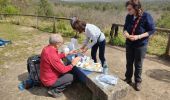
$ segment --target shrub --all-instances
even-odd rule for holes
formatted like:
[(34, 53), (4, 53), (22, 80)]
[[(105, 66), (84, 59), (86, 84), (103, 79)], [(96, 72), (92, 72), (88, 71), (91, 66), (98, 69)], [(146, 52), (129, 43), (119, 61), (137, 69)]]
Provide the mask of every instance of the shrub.
[(152, 36), (149, 42), (148, 48), (147, 52), (150, 54), (159, 55), (163, 55), (165, 53), (168, 40), (167, 36), (168, 38), (168, 34), (164, 33), (154, 33), (156, 34)]
[(7, 5), (7, 6), (3, 8), (2, 12), (10, 14), (15, 14), (19, 13), (19, 11), (15, 6), (11, 5)]
[(110, 28), (105, 28), (102, 30), (107, 38), (108, 37), (110, 36)]
[(57, 32), (62, 33), (62, 36), (67, 37), (71, 37), (75, 36), (76, 33), (75, 32), (71, 27), (69, 24), (64, 21), (58, 21), (57, 24)]
[(166, 12), (168, 13), (164, 13), (161, 17), (157, 22), (157, 26), (165, 28), (170, 28), (170, 22), (169, 24), (170, 20), (170, 13)]
[(112, 40), (111, 38), (109, 42), (111, 45), (120, 46), (124, 47), (125, 45), (125, 38), (124, 37), (120, 32), (116, 38), (115, 36)]
[(38, 15), (42, 15), (49, 16), (54, 15), (53, 10), (53, 5), (47, 0), (41, 0), (39, 1), (38, 10)]

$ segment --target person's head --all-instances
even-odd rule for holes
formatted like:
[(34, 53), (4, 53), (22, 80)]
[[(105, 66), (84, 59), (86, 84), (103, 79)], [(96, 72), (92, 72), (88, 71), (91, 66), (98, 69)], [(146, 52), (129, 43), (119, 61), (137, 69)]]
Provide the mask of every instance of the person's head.
[(49, 40), (49, 44), (55, 47), (55, 48), (59, 48), (63, 43), (64, 42), (62, 36), (59, 34), (52, 34), (51, 36), (50, 34)]
[(126, 2), (126, 6), (128, 13), (128, 14), (137, 16), (141, 16), (142, 12), (143, 12), (141, 2), (140, 4), (140, 0), (130, 0)]
[(84, 32), (85, 31), (86, 23), (87, 22), (81, 21), (75, 17), (74, 16), (71, 20), (71, 25), (73, 29), (80, 33)]

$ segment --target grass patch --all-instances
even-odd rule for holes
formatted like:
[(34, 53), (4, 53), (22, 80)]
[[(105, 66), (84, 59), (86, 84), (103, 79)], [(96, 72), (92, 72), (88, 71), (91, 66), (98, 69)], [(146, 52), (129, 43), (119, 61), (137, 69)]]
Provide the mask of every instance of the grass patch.
[(153, 37), (152, 36), (149, 42), (148, 49), (147, 53), (148, 51), (149, 54), (158, 55), (160, 55), (158, 56), (165, 54), (167, 44), (168, 40), (168, 34), (164, 33), (158, 33), (160, 34), (156, 33)]
[(22, 29), (23, 28), (27, 29), (25, 27), (21, 26), (14, 25), (7, 23), (0, 23), (1, 27), (0, 28), (0, 37), (4, 39), (11, 40), (12, 42), (13, 43), (3, 48), (0, 48), (0, 73), (4, 71), (2, 70), (6, 70), (3, 67), (4, 64), (9, 62), (9, 64), (11, 60), (12, 61), (18, 62), (22, 60), (26, 60), (28, 56), (29, 56), (31, 51), (30, 52), (28, 48), (33, 47), (34, 47), (35, 44), (31, 44), (35, 42), (32, 42), (32, 39), (35, 38), (33, 37), (39, 34), (41, 32), (39, 32), (35, 30), (33, 30), (29, 32), (22, 32), (21, 28)]
[(123, 34), (119, 33), (117, 37), (115, 37), (112, 39), (110, 39), (109, 43), (112, 45), (124, 47), (125, 45), (125, 36), (124, 38)]

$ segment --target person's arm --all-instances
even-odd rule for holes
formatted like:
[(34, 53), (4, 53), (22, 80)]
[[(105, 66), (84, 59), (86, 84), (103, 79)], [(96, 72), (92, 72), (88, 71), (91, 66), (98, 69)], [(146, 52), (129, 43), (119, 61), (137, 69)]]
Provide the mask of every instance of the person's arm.
[(61, 54), (58, 54), (60, 58), (60, 59), (65, 58), (67, 54), (63, 53), (59, 53)]
[(83, 42), (83, 47), (82, 45), (81, 49), (84, 49), (87, 45), (89, 42), (90, 38), (86, 37), (86, 38)]
[(123, 33), (126, 38), (129, 38), (130, 35), (129, 34), (127, 31), (127, 27), (129, 22), (129, 15), (127, 15), (125, 21), (124, 28), (123, 29)]
[[(155, 24), (153, 19), (151, 15), (149, 13), (146, 18), (146, 28), (148, 35), (149, 36), (153, 34), (154, 34), (155, 30)], [(145, 36), (144, 34), (143, 36)]]
[(71, 69), (72, 71), (73, 66), (71, 65), (65, 66), (61, 61), (61, 60), (58, 55), (57, 55), (53, 53), (52, 52), (49, 56), (49, 59), (50, 63), (53, 67), (55, 69), (59, 72), (64, 74), (65, 73), (70, 71)]
[(95, 37), (94, 33), (92, 33), (91, 38), (92, 42), (87, 45), (87, 49), (91, 49), (97, 42), (97, 38)]
[(139, 35), (130, 35), (129, 38), (131, 41), (135, 41), (149, 36), (149, 33), (147, 32), (144, 33)]
[(146, 17), (146, 28), (147, 32), (144, 33), (139, 35), (131, 36), (130, 35), (130, 39), (131, 37), (135, 40), (137, 40), (148, 37), (153, 34), (154, 34), (155, 30), (155, 25), (152, 17), (149, 13)]

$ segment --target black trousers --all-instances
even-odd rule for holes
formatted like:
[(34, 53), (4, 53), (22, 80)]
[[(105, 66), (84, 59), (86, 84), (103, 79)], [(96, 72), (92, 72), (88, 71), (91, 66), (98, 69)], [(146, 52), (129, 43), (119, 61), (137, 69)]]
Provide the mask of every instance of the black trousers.
[(105, 49), (106, 41), (105, 40), (101, 42), (97, 42), (92, 48), (91, 52), (91, 56), (95, 63), (97, 63), (97, 59), (96, 56), (98, 48), (99, 48), (99, 57), (102, 64), (102, 67), (105, 61)]
[(126, 71), (125, 75), (126, 79), (131, 80), (131, 79), (133, 75), (133, 66), (135, 66), (135, 71), (134, 76), (135, 82), (142, 82), (141, 73), (142, 75), (142, 71), (143, 61), (146, 53), (147, 47), (148, 46), (144, 46), (136, 47), (130, 45), (126, 45), (126, 62), (127, 60), (126, 64), (127, 62), (126, 67)]
[(66, 87), (66, 86), (70, 85), (73, 81), (73, 75), (69, 73), (62, 75), (53, 85), (48, 88), (51, 89), (56, 89), (58, 91), (63, 91)]

